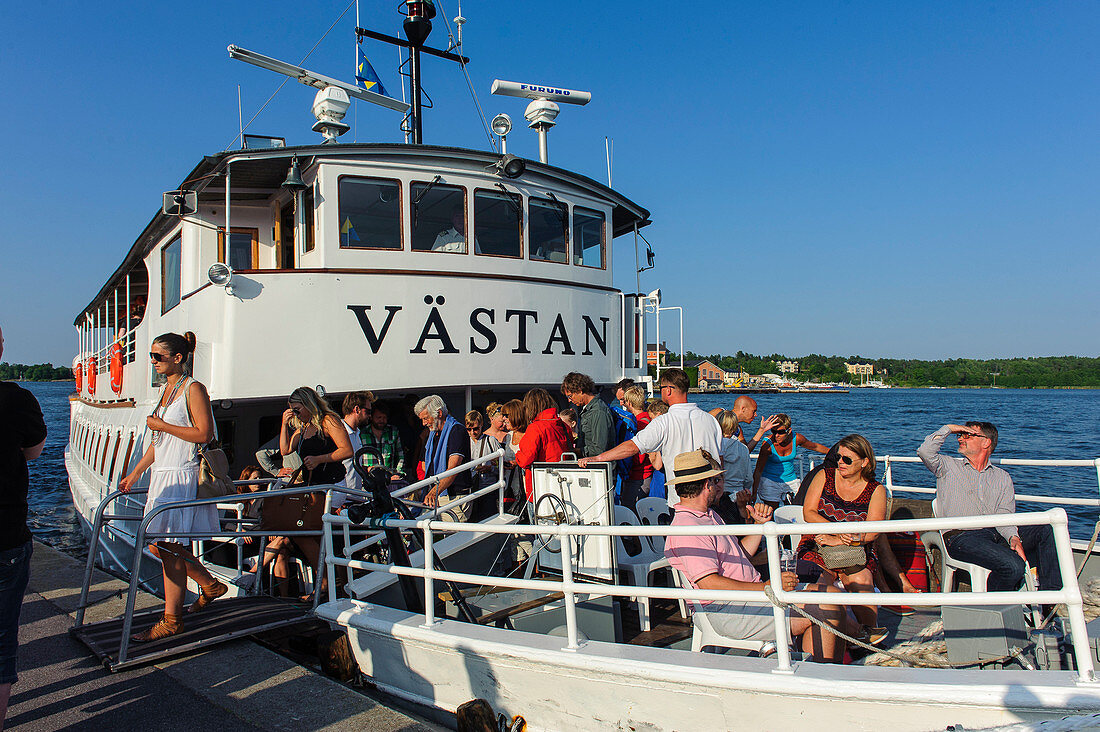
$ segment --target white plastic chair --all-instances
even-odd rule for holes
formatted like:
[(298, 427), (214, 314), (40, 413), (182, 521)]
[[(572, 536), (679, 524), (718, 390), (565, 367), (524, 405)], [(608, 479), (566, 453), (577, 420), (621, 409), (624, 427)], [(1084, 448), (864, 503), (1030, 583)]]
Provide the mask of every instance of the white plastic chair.
[[(648, 587), (650, 575), (659, 570), (670, 568), (668, 560), (660, 553), (656, 552), (644, 537), (639, 537), (640, 552), (631, 556), (626, 547), (622, 536), (616, 536), (615, 541), (618, 569), (631, 575), (631, 584)], [(615, 525), (641, 526), (635, 513), (625, 506), (615, 505), (614, 510)], [(649, 601), (649, 597), (633, 597), (638, 606), (640, 627), (643, 632), (651, 629)]]
[[(955, 572), (961, 570), (967, 572), (970, 578), (972, 592), (986, 592), (990, 570), (977, 564), (970, 563), (951, 557), (948, 552), (942, 531), (922, 533), (922, 541), (930, 554), (930, 546), (939, 546), (942, 560), (941, 572), (943, 592), (952, 592)], [(1037, 586), (1030, 566), (1025, 559), (1024, 576), (1024, 587), (1026, 591), (1037, 591)], [(933, 516), (938, 517), (936, 499), (932, 499), (932, 506)], [(1039, 611), (1033, 609), (1032, 613), (1037, 622), (1041, 622), (1041, 617), (1038, 617)]]
[[(778, 524), (797, 523), (806, 523), (803, 516), (803, 507), (800, 505), (781, 505), (775, 509), (772, 515), (772, 521)], [(789, 542), (788, 545), (793, 552), (796, 549), (801, 539), (801, 534), (793, 534), (788, 537)]]
[[(671, 522), (672, 510), (666, 499), (657, 497), (646, 497), (637, 502), (636, 509), (638, 517), (642, 525), (649, 526), (667, 525)], [(663, 555), (665, 537), (659, 536), (648, 537), (652, 547), (655, 552)], [(684, 600), (678, 600), (681, 617), (687, 619), (689, 616)], [(662, 517), (667, 517), (666, 521), (661, 521)]]
[[(666, 499), (657, 497), (646, 497), (638, 501), (635, 510), (642, 525), (650, 526), (667, 525), (671, 522), (672, 509), (668, 504)], [(662, 553), (664, 549), (665, 538), (660, 536), (649, 537), (654, 552)], [(667, 516), (668, 520), (661, 522), (661, 516)]]
[[(706, 647), (722, 647), (760, 652), (768, 641), (738, 639), (723, 635), (716, 631), (710, 621), (711, 613), (706, 611), (704, 606), (694, 600), (688, 600), (693, 627), (692, 636), (692, 652), (700, 652)], [(675, 584), (684, 589), (693, 589), (686, 576), (680, 570), (673, 570)]]

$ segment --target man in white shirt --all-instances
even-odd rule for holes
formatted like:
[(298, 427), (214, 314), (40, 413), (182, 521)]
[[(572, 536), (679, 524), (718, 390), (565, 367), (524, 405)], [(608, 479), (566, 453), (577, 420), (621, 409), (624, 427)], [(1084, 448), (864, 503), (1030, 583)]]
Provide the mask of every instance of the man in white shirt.
[[(677, 368), (671, 368), (661, 372), (659, 384), (662, 399), (671, 406), (668, 412), (655, 418), (631, 439), (595, 456), (578, 460), (579, 466), (584, 467), (591, 462), (617, 461), (644, 452), (660, 452), (669, 481), (675, 477), (674, 456), (700, 449), (705, 450), (712, 455), (721, 455), (721, 429), (716, 419), (693, 403), (688, 402), (689, 381), (685, 372)], [(670, 507), (678, 502), (674, 491), (669, 491), (668, 499)]]
[[(354, 467), (354, 455), (363, 447), (359, 432), (361, 426), (366, 424), (370, 421), (374, 397), (373, 393), (369, 391), (350, 392), (345, 398), (342, 405), (343, 423), (352, 447), (352, 457), (343, 461), (346, 472), (345, 479), (336, 485), (359, 491), (363, 490), (362, 479)], [(347, 497), (344, 493), (334, 492), (332, 502), (333, 510), (342, 507)]]

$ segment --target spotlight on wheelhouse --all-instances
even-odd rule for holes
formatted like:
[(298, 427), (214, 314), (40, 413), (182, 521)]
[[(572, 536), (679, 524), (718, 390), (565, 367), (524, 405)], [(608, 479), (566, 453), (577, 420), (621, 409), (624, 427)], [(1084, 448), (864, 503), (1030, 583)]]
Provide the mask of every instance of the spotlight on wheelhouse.
[(498, 173), (504, 177), (510, 179), (514, 179), (518, 178), (524, 174), (526, 170), (526, 161), (516, 155), (506, 154), (501, 157), (496, 166)]

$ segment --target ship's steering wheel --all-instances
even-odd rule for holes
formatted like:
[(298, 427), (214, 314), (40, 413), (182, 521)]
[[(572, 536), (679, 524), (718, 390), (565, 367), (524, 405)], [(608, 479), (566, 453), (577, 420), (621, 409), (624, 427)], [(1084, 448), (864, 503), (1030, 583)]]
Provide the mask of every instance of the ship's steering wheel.
[[(545, 493), (536, 500), (534, 507), (534, 521), (536, 526), (555, 526), (563, 524), (574, 525), (583, 525), (583, 518), (574, 504), (568, 503), (559, 495), (552, 493)], [(555, 536), (544, 542), (541, 548), (552, 553), (557, 554), (561, 552), (560, 538)], [(572, 536), (573, 557), (578, 557), (582, 544), (583, 536)], [(545, 513), (541, 510), (545, 503), (549, 510)], [(543, 534), (538, 534), (541, 543)]]

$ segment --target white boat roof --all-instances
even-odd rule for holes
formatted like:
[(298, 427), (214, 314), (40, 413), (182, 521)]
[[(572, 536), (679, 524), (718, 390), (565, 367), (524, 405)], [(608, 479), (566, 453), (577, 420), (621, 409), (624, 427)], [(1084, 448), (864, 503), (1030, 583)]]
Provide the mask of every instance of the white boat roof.
[[(276, 148), (230, 150), (203, 157), (190, 173), (185, 176), (177, 188), (198, 191), (200, 202), (224, 202), (224, 183), (215, 187), (216, 193), (206, 190), (221, 179), (227, 165), (232, 164), (230, 185), (231, 203), (265, 200), (281, 187), (293, 156), (298, 156), (303, 170), (317, 161), (352, 157), (360, 160), (417, 164), (494, 166), (502, 156), (497, 152), (454, 147), (397, 143), (343, 143), (335, 145), (322, 144)], [(550, 188), (557, 185), (579, 188), (609, 202), (612, 209), (611, 225), (613, 238), (650, 224), (649, 211), (596, 180), (569, 170), (525, 159), (527, 170), (525, 176), (540, 176)], [(78, 326), (87, 313), (93, 311), (114, 288), (124, 281), (126, 274), (179, 222), (179, 218), (158, 211), (136, 240), (122, 262), (73, 322)]]

